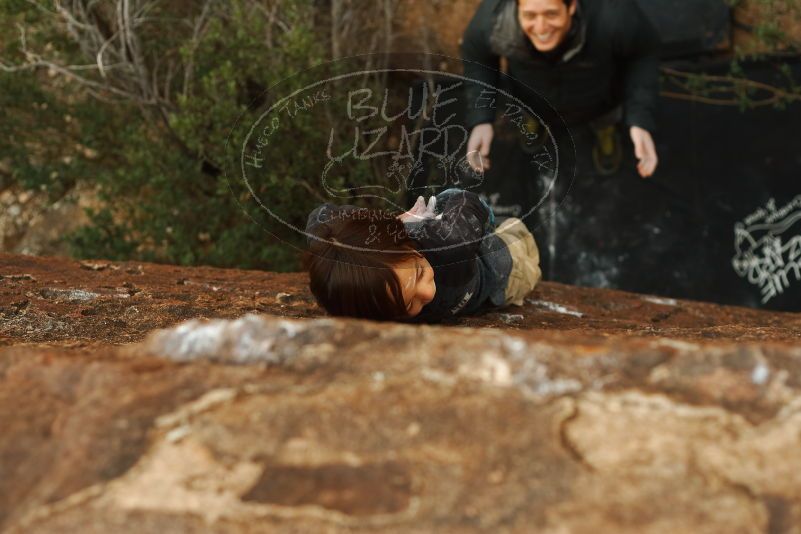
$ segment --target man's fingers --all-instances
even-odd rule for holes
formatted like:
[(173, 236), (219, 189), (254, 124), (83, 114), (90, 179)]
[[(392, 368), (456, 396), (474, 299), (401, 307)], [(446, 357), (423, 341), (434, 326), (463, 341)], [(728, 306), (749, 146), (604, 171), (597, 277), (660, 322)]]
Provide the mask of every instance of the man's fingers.
[(652, 142), (649, 142), (650, 161), (649, 162), (649, 175), (653, 174), (658, 164), (658, 159), (655, 148)]
[(467, 158), (469, 164), (474, 171), (481, 172), (486, 170), (490, 168), (490, 161), (488, 157), (488, 150), (483, 154), (479, 151), (468, 152)]
[(637, 159), (637, 163), (636, 167), (641, 177), (646, 178), (646, 167), (644, 159), (641, 154), (637, 150), (635, 146), (635, 156)]
[(484, 145), (482, 137), (475, 135), (471, 135), (471, 136), (468, 142), (467, 151), (468, 154), (477, 153), (483, 150), (486, 150), (486, 147), (482, 146)]
[(655, 151), (652, 147), (647, 147), (644, 156), (640, 159), (641, 165), (643, 169), (641, 173), (642, 177), (647, 177), (651, 176), (654, 172), (656, 168), (658, 161)]
[(647, 163), (646, 159), (640, 156), (636, 156), (638, 157), (637, 170), (640, 175), (643, 179), (647, 177)]
[(494, 133), (492, 124), (486, 123), (474, 126), (469, 137), (467, 147), (467, 159), (468, 163), (473, 170), (477, 172), (482, 172), (489, 168), (489, 163), (488, 158)]
[(467, 152), (467, 161), (471, 168), (475, 169), (477, 167), (480, 157), (478, 150), (474, 149)]
[(637, 168), (640, 175), (644, 178), (651, 176), (655, 170), (658, 162), (655, 146), (651, 135), (648, 131), (633, 125), (630, 129), (630, 134), (634, 148), (635, 155), (638, 161)]
[(471, 164), (472, 169), (477, 172), (484, 172), (490, 168), (490, 161), (488, 157), (480, 157), (477, 153), (475, 158)]
[(647, 178), (651, 175), (648, 173), (647, 166), (643, 163), (639, 163), (637, 167), (638, 171), (638, 172), (643, 179)]
[(489, 149), (487, 146), (481, 153), (480, 151), (481, 157), (481, 168), (477, 170), (479, 170), (480, 172), (490, 169)]
[(657, 163), (657, 159), (654, 157), (646, 157), (638, 163), (637, 168), (640, 175), (644, 178), (650, 177), (654, 173)]
[(656, 168), (657, 164), (657, 160), (656, 158), (652, 158), (649, 162), (647, 169), (647, 173), (650, 177), (654, 172)]
[(641, 139), (638, 138), (635, 142), (634, 146), (635, 150), (635, 155), (638, 160), (642, 161), (646, 156), (647, 152), (645, 149), (644, 144)]

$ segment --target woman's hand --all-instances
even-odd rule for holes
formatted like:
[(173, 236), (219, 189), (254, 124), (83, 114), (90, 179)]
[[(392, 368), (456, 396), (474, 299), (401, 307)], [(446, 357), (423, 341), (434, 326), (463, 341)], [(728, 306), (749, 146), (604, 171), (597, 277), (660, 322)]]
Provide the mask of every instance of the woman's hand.
[(435, 218), (436, 200), (436, 196), (431, 196), (427, 204), (426, 203), (423, 196), (419, 196), (413, 207), (408, 211), (398, 216), (399, 219), (403, 222), (413, 222), (428, 219)]

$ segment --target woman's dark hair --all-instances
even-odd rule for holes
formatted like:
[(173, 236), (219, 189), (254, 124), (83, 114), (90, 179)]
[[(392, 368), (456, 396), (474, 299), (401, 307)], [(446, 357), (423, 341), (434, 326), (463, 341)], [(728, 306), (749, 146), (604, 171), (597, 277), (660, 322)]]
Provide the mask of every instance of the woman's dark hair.
[(404, 301), (400, 284), (391, 267), (402, 263), (417, 255), (415, 243), (407, 236), (402, 222), (395, 218), (349, 216), (330, 221), (317, 227), (313, 232), (319, 239), (311, 239), (309, 247), (303, 257), (303, 264), (310, 276), (310, 288), (317, 301), (330, 315), (385, 320), (394, 320), (402, 318), (408, 313)]

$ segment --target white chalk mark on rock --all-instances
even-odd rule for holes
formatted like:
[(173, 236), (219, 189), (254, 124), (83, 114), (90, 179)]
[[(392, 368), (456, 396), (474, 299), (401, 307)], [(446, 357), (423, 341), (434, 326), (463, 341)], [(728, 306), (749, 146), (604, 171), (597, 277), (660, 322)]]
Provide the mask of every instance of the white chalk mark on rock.
[(670, 298), (664, 298), (652, 296), (642, 296), (641, 299), (648, 302), (660, 305), (669, 306), (677, 306), (677, 300)]
[(526, 299), (526, 301), (538, 307), (542, 308), (558, 313), (578, 317), (580, 318), (584, 316), (584, 314), (578, 311), (564, 306), (559, 304), (547, 301), (541, 300)]
[(758, 363), (754, 368), (751, 374), (751, 380), (754, 384), (759, 385), (765, 384), (770, 374), (770, 369), (763, 363)]

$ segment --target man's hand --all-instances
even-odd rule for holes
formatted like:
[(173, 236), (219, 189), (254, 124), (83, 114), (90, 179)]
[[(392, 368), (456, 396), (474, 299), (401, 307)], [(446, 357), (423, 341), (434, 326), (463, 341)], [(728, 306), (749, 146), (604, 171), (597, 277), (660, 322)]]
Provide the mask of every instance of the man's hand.
[(637, 170), (642, 178), (646, 178), (652, 175), (656, 168), (658, 163), (658, 159), (651, 134), (647, 130), (633, 125), (630, 129), (630, 134), (638, 161)]
[(471, 168), (476, 171), (481, 172), (490, 169), (490, 161), (489, 159), (490, 147), (494, 134), (493, 125), (490, 123), (477, 124), (472, 130), (467, 145), (467, 160)]

